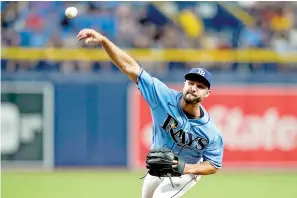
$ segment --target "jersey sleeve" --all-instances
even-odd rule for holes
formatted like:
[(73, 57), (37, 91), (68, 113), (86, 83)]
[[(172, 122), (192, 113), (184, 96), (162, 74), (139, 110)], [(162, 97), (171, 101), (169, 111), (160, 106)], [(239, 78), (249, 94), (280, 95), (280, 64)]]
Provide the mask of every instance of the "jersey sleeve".
[(203, 161), (208, 161), (214, 166), (218, 169), (219, 169), (222, 167), (223, 151), (223, 143), (222, 136), (218, 135), (216, 139), (208, 145), (207, 146), (204, 151), (203, 154)]
[(165, 100), (170, 97), (170, 93), (171, 93), (170, 89), (162, 82), (158, 79), (154, 77), (153, 77), (143, 69), (142, 68), (138, 75), (137, 82), (138, 88), (144, 98), (148, 103), (151, 108), (153, 109), (159, 105), (161, 100)]

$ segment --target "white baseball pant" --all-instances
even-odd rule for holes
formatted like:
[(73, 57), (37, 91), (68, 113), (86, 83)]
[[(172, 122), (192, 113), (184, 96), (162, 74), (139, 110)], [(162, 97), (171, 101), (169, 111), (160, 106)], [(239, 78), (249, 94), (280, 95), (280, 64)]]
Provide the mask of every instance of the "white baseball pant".
[(194, 187), (201, 177), (202, 176), (193, 175), (189, 174), (183, 175), (180, 177), (172, 177), (172, 182), (174, 186), (174, 189), (168, 177), (161, 177), (161, 178), (153, 176), (149, 174), (147, 174), (144, 180), (142, 191), (142, 198), (178, 198), (182, 196), (193, 187)]

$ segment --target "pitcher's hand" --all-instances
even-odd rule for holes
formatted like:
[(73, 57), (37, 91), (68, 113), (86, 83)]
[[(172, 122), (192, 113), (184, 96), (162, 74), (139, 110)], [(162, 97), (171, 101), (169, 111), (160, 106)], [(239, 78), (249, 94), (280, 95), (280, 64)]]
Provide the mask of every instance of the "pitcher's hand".
[(105, 37), (96, 31), (92, 29), (83, 29), (78, 33), (77, 38), (80, 41), (85, 39), (85, 43), (88, 44), (92, 43), (95, 44), (100, 44), (103, 40)]

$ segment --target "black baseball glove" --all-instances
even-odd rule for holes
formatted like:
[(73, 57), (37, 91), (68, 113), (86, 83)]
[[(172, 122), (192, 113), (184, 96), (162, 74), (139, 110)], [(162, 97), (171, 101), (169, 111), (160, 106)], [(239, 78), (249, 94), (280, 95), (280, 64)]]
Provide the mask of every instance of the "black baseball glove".
[[(178, 177), (182, 175), (183, 175), (185, 164), (176, 154), (167, 148), (164, 147), (156, 149), (152, 149), (147, 155), (146, 162), (146, 168), (148, 169), (148, 173), (151, 175), (161, 177)], [(178, 161), (177, 167), (173, 168), (173, 162), (174, 160)]]

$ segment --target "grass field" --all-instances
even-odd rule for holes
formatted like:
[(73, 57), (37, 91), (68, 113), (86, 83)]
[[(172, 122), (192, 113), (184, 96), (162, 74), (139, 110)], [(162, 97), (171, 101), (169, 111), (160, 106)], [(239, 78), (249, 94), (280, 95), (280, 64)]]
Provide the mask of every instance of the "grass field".
[[(2, 190), (2, 198), (123, 198), (140, 198), (141, 192), (142, 182), (139, 178), (144, 175), (144, 172), (107, 171), (106, 171), (60, 171), (56, 172), (40, 172), (30, 173), (2, 172), (2, 178), (1, 182)], [(245, 172), (222, 172), (215, 175), (208, 176), (204, 176), (196, 186), (183, 197), (188, 198), (195, 198), (199, 197), (216, 198), (289, 198), (297, 198), (297, 171), (284, 173), (269, 171), (271, 172), (255, 172), (251, 173)]]

